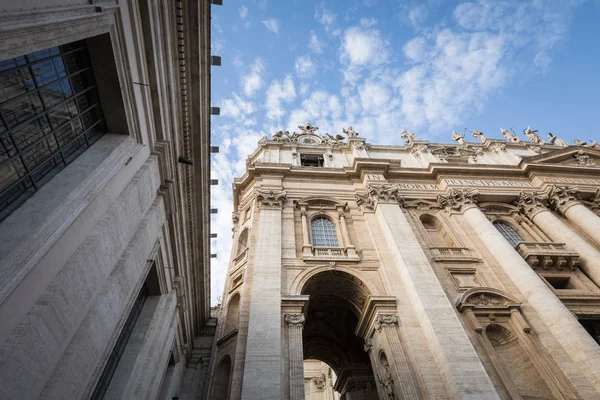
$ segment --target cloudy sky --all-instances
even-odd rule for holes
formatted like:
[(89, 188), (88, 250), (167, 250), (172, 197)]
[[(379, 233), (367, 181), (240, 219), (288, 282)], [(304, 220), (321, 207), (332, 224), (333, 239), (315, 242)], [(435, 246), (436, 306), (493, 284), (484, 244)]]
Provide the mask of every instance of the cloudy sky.
[(550, 132), (570, 142), (575, 138), (583, 140), (600, 139), (600, 0), (523, 0), (459, 2), (438, 0), (346, 0), (342, 1), (258, 0), (251, 1), (225, 0), (223, 7), (212, 6), (212, 54), (223, 56), (223, 65), (212, 70), (212, 105), (221, 107), (221, 116), (212, 117), (213, 145), (220, 145), (220, 153), (212, 157), (212, 176), (221, 182), (212, 192), (212, 206), (220, 209), (211, 222), (218, 235), (211, 245), (219, 257), (212, 262), (212, 297), (215, 304), (222, 294), (231, 245), (232, 181), (244, 173), (246, 158), (261, 137), (281, 129), (294, 131), (300, 123), (309, 122), (321, 127), (320, 132), (338, 133), (349, 124), (371, 143), (401, 144), (400, 131), (405, 128), (416, 133), (418, 139), (449, 143), (451, 131), (477, 128), (489, 137), (500, 137), (500, 127), (511, 128), (519, 134), (528, 125), (545, 135)]

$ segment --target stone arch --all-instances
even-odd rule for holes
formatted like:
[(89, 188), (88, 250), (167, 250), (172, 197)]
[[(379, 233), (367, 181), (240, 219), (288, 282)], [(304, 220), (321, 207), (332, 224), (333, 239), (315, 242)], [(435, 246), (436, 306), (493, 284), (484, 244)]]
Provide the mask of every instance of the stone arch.
[(238, 236), (236, 252), (236, 256), (240, 255), (248, 246), (249, 233), (249, 229), (245, 228)]
[(227, 314), (225, 322), (224, 332), (222, 333), (227, 334), (231, 332), (237, 328), (238, 321), (238, 317), (240, 306), (240, 293), (235, 293), (230, 299), (227, 306)]
[(492, 213), (497, 212), (512, 213), (514, 212), (519, 213), (520, 211), (519, 207), (508, 203), (498, 202), (479, 202), (479, 208), (484, 212), (488, 212)]
[(456, 244), (454, 240), (446, 228), (443, 222), (439, 218), (434, 215), (430, 213), (423, 213), (418, 216), (420, 222), (423, 227), (432, 246), (455, 246)]
[(230, 355), (224, 355), (221, 359), (217, 365), (215, 372), (211, 398), (214, 400), (229, 400), (229, 392), (231, 380), (232, 361)]
[(360, 272), (344, 266), (337, 266), (333, 269), (329, 264), (320, 266), (305, 270), (298, 275), (291, 283), (289, 289), (289, 294), (300, 294), (308, 281), (314, 276), (326, 271), (338, 271), (343, 272), (354, 277), (364, 285), (370, 295), (376, 295), (381, 294), (381, 290), (375, 285), (376, 284)]
[(520, 307), (521, 301), (516, 297), (502, 290), (490, 287), (474, 287), (467, 290), (457, 299), (456, 304), (458, 310), (462, 312), (467, 307), (473, 307), (477, 306), (481, 307), (486, 306), (499, 306), (507, 308), (510, 307)]
[(327, 202), (331, 203), (330, 206), (337, 207), (341, 206), (346, 207), (348, 202), (343, 202), (339, 200), (329, 196), (324, 196), (317, 195), (305, 197), (297, 201), (297, 206), (306, 206), (310, 207), (315, 206), (315, 203), (322, 202)]

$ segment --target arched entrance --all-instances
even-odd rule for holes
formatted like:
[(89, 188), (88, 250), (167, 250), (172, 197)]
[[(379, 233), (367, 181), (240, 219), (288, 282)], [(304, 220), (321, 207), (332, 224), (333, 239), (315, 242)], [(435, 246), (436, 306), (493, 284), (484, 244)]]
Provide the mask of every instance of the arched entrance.
[(303, 335), (303, 359), (314, 359), (322, 361), (331, 366), (337, 376), (335, 390), (340, 393), (345, 400), (360, 399), (379, 399), (374, 376), (369, 357), (364, 348), (364, 340), (355, 334), (362, 310), (370, 294), (365, 284), (357, 278), (346, 272), (331, 270), (316, 274), (307, 281), (302, 289), (302, 295), (310, 295)]

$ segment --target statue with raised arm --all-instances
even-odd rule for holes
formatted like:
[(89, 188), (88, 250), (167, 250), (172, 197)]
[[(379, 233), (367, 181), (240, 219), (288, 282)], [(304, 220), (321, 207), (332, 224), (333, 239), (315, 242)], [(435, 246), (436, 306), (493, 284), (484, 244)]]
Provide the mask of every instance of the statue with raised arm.
[(563, 140), (555, 136), (551, 133), (548, 133), (548, 142), (553, 145), (560, 147), (569, 147), (569, 144)]
[(472, 136), (484, 143), (487, 139), (483, 134), (483, 132), (480, 132), (476, 127), (472, 132)]
[(538, 144), (543, 144), (545, 143), (538, 134), (537, 135), (538, 130), (532, 130), (529, 125), (527, 128), (523, 130), (523, 131), (525, 135), (529, 140), (531, 142)]
[(410, 132), (405, 129), (404, 129), (401, 134), (401, 138), (404, 139), (405, 143), (405, 144), (409, 145), (413, 143), (416, 139), (416, 138), (415, 134)]
[(278, 131), (272, 136), (272, 140), (275, 141), (284, 141), (284, 134), (282, 130)]
[(343, 132), (348, 138), (352, 138), (360, 136), (359, 135), (359, 133), (355, 131), (354, 131), (352, 126), (349, 126), (348, 129), (344, 129), (343, 127)]
[(465, 139), (464, 141), (465, 135), (465, 133), (459, 134), (455, 131), (453, 131), (452, 134), (451, 138), (454, 142), (455, 141), (460, 144), (465, 144)]
[(501, 128), (501, 132), (502, 134), (506, 139), (508, 141), (512, 143), (518, 143), (521, 141), (520, 140), (514, 133), (508, 132), (510, 131), (504, 128)]
[(574, 142), (576, 146), (580, 146), (585, 147), (587, 146), (587, 142), (585, 141), (581, 141), (577, 139), (574, 139)]

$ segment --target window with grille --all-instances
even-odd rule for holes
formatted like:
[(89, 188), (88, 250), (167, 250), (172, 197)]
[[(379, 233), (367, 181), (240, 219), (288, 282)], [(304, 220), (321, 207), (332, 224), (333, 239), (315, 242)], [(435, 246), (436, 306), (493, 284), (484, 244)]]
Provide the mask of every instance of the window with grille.
[(338, 243), (336, 231), (335, 227), (332, 221), (324, 217), (320, 217), (313, 220), (311, 224), (312, 228), (312, 236), (313, 246), (318, 247), (338, 247)]
[(0, 221), (4, 220), (9, 214), (105, 133), (105, 126), (92, 69), (84, 40), (5, 60), (0, 62)]
[(496, 228), (513, 247), (517, 245), (517, 243), (524, 241), (523, 237), (511, 226), (503, 222), (494, 222), (494, 225)]

